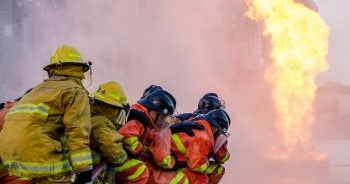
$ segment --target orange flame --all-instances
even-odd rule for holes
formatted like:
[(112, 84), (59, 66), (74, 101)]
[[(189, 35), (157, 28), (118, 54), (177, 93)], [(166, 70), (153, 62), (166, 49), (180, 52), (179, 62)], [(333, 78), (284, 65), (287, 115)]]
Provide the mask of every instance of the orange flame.
[[(264, 35), (271, 36), (272, 48), (271, 56), (273, 60), (273, 64), (266, 70), (266, 80), (273, 85), (273, 97), (278, 116), (277, 128), (283, 137), (286, 157), (292, 157), (299, 155), (298, 151), (303, 150), (303, 155), (306, 156), (304, 152), (314, 152), (311, 143), (311, 128), (314, 122), (313, 105), (317, 89), (315, 79), (317, 75), (328, 70), (328, 66), (326, 61), (326, 57), (328, 50), (328, 41), (329, 29), (318, 13), (293, 0), (250, 0), (248, 16), (254, 20), (262, 20), (265, 26)], [(315, 157), (320, 157), (313, 153)]]

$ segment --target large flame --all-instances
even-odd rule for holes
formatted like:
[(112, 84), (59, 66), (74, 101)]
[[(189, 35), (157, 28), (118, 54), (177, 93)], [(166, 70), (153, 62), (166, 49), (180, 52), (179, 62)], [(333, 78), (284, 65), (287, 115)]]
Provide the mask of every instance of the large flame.
[(248, 16), (255, 20), (263, 20), (265, 27), (264, 34), (271, 37), (272, 49), (271, 56), (273, 60), (273, 64), (266, 70), (266, 80), (273, 85), (273, 98), (278, 114), (278, 120), (277, 127), (283, 138), (285, 155), (289, 158), (294, 157), (315, 155), (311, 142), (311, 127), (314, 122), (313, 109), (313, 104), (317, 88), (315, 81), (316, 76), (322, 72), (327, 71), (328, 67), (326, 60), (326, 56), (328, 51), (328, 39), (329, 29), (318, 13), (293, 0), (250, 0)]

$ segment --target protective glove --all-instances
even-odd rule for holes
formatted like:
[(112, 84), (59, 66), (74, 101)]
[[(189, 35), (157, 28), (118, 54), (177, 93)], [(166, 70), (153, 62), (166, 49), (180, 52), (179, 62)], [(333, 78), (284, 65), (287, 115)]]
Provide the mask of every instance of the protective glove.
[(5, 107), (5, 103), (0, 103), (0, 110), (4, 108)]
[(92, 170), (87, 170), (89, 171), (78, 172), (76, 175), (76, 179), (75, 184), (83, 184), (90, 183), (92, 180)]
[(182, 122), (175, 124), (170, 127), (172, 135), (173, 134), (183, 132), (184, 132), (191, 137), (195, 135), (194, 134), (193, 129), (200, 130), (204, 130), (204, 126), (192, 121), (188, 121), (190, 122)]
[(195, 116), (193, 113), (182, 113), (184, 114), (180, 114), (176, 115), (176, 119), (177, 117), (180, 121), (184, 121), (189, 119)]

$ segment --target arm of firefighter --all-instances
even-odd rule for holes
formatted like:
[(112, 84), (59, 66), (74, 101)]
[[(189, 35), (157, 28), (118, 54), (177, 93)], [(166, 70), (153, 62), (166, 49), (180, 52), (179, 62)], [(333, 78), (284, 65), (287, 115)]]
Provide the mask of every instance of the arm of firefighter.
[(227, 148), (227, 143), (225, 143), (217, 152), (214, 156), (215, 161), (221, 164), (223, 164), (229, 160), (230, 156), (230, 154)]
[(67, 139), (67, 146), (68, 148), (70, 161), (72, 166), (75, 171), (83, 171), (92, 169), (92, 163), (91, 152), (89, 146), (89, 136), (91, 128), (90, 114), (90, 110), (88, 96), (86, 92), (82, 89), (76, 89), (72, 92), (73, 91), (63, 92), (63, 102), (65, 107), (65, 111), (63, 117), (63, 122), (65, 126), (65, 135)]
[(161, 131), (155, 130), (151, 131), (149, 136), (151, 137), (152, 141), (148, 148), (149, 151), (152, 155), (154, 162), (160, 167), (166, 169), (170, 169), (174, 167), (175, 163), (175, 159), (171, 154), (171, 132), (169, 128), (165, 128), (167, 129), (159, 130)]
[(143, 124), (135, 120), (131, 120), (124, 125), (124, 126), (119, 129), (119, 133), (124, 137), (123, 142), (125, 147), (129, 154), (135, 155), (141, 152), (143, 148), (143, 146), (140, 140), (140, 138), (145, 130)]
[(96, 116), (91, 119), (92, 123), (92, 136), (91, 136), (93, 139), (94, 145), (98, 145), (99, 150), (100, 150), (103, 157), (104, 158), (111, 164), (116, 165), (120, 165), (124, 163), (127, 159), (127, 154), (123, 147), (122, 141), (123, 137), (119, 134), (118, 133), (114, 125), (107, 117), (100, 116)]
[(209, 150), (208, 148), (209, 146), (208, 141), (206, 141), (200, 138), (196, 138), (198, 139), (193, 139), (193, 141), (189, 141), (189, 144), (187, 148), (186, 156), (188, 159), (187, 164), (190, 170), (201, 173), (205, 173), (209, 165), (209, 163), (207, 155), (209, 154)]

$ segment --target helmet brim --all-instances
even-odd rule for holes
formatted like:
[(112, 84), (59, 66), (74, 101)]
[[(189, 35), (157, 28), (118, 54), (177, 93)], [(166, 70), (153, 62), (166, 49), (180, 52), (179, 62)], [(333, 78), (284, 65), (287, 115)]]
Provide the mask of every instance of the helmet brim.
[(52, 68), (58, 65), (63, 65), (61, 66), (68, 65), (72, 65), (81, 66), (83, 67), (83, 71), (84, 73), (88, 71), (90, 69), (90, 65), (88, 63), (84, 63), (70, 62), (61, 62), (63, 63), (58, 63), (50, 64), (44, 67), (43, 70), (47, 71), (47, 72)]
[(121, 104), (119, 103), (113, 103), (109, 102), (97, 97), (94, 97), (94, 100), (96, 100), (102, 103), (104, 103), (112, 106), (118, 108), (123, 108), (125, 107)]

